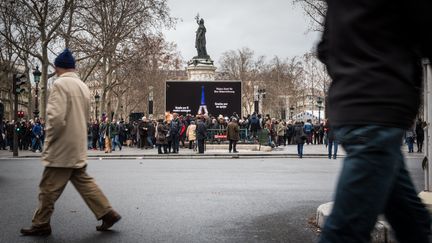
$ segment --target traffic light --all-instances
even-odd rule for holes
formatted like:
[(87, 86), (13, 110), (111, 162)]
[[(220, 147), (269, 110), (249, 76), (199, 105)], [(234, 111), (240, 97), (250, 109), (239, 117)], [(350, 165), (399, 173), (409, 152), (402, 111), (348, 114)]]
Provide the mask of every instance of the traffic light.
[(14, 90), (15, 94), (21, 94), (27, 91), (26, 90), (24, 86), (27, 82), (27, 79), (25, 75), (24, 74), (19, 76), (18, 75), (14, 75)]
[(19, 111), (17, 112), (18, 118), (23, 118), (24, 116), (24, 111)]

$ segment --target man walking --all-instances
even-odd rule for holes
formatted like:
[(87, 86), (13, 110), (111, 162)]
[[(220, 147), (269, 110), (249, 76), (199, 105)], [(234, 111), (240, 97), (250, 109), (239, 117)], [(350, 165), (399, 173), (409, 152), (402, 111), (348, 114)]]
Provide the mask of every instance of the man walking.
[(45, 167), (39, 187), (39, 205), (33, 217), (31, 227), (21, 229), (22, 235), (51, 235), (50, 221), (56, 201), (60, 196), (70, 180), (86, 203), (95, 215), (98, 220), (103, 220), (102, 225), (95, 228), (99, 231), (108, 230), (111, 226), (121, 219), (120, 215), (114, 211), (104, 194), (95, 183), (94, 179), (86, 173), (87, 161), (87, 122), (89, 117), (90, 103), (90, 93), (88, 88), (79, 78), (75, 71), (75, 61), (70, 51), (66, 48), (55, 60), (55, 70), (58, 77), (51, 90), (47, 106), (47, 116), (45, 144), (42, 156), (42, 162)]
[(336, 189), (334, 207), (324, 226), (320, 241), (322, 243), (370, 242), (370, 234), (374, 227), (379, 214), (384, 214), (394, 230), (398, 243), (427, 243), (430, 232), (431, 218), (418, 196), (406, 167), (401, 149), (401, 143), (405, 130), (411, 127), (419, 109), (422, 80), (422, 57), (432, 58), (432, 34), (428, 30), (432, 24), (432, 1), (428, 0), (411, 1), (371, 0), (327, 0), (327, 12), (324, 34), (318, 48), (319, 59), (325, 64), (332, 79), (328, 99), (328, 112), (336, 137), (347, 153)]
[(229, 152), (230, 154), (232, 150), (234, 153), (238, 153), (236, 146), (239, 139), (240, 141), (240, 130), (239, 126), (237, 122), (237, 118), (233, 117), (230, 123), (228, 124), (227, 129), (227, 138), (229, 141)]

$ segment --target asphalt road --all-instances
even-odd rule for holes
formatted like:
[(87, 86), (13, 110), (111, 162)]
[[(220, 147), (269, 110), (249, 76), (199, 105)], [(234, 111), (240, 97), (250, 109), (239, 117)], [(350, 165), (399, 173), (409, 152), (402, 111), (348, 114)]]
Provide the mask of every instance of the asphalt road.
[[(143, 242), (299, 242), (304, 243), (315, 242), (318, 237), (314, 229), (309, 226), (308, 219), (315, 216), (316, 207), (331, 200), (341, 160), (315, 159), (242, 159), (220, 160), (209, 159), (193, 160), (89, 160), (88, 172), (94, 177), (111, 202), (113, 206), (124, 218), (109, 232), (96, 232), (95, 227), (98, 222), (70, 183), (57, 203), (52, 222), (53, 234), (47, 238), (19, 236), (20, 227), (30, 225), (32, 215), (37, 204), (37, 189), (43, 168), (37, 159), (19, 160), (0, 160), (0, 205), (1, 209), (0, 222), (0, 242)], [(418, 189), (423, 188), (423, 176), (420, 165), (420, 158), (408, 160), (409, 167)]]

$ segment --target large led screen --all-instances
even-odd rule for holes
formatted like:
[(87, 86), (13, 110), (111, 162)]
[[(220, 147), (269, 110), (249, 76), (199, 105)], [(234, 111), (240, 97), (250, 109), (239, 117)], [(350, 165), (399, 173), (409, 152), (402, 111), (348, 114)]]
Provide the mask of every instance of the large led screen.
[(183, 115), (190, 114), (210, 114), (214, 116), (222, 115), (225, 116), (230, 116), (235, 112), (241, 116), (241, 81), (205, 81), (201, 82), (197, 81), (166, 81), (166, 111), (178, 113)]

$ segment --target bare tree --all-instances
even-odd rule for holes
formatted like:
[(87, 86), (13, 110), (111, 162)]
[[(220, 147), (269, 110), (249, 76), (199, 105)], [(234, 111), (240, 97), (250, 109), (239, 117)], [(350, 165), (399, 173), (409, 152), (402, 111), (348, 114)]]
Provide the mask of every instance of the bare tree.
[[(311, 106), (315, 106), (311, 109), (315, 111), (318, 98), (321, 98), (326, 103), (327, 100), (328, 90), (330, 86), (331, 80), (327, 73), (325, 66), (319, 61), (314, 52), (303, 54), (302, 59), (302, 63), (301, 63), (303, 71), (302, 76), (296, 86), (297, 104), (303, 104), (299, 106), (302, 106), (309, 103)], [(305, 109), (307, 107), (302, 107)]]
[(75, 14), (79, 20), (76, 24), (77, 28), (82, 30), (76, 37), (73, 45), (82, 52), (84, 56), (91, 57), (87, 63), (86, 68), (81, 69), (87, 73), (81, 73), (84, 80), (88, 80), (91, 73), (96, 72), (91, 76), (98, 80), (102, 92), (101, 99), (101, 111), (109, 111), (113, 110), (110, 100), (116, 96), (114, 89), (118, 90), (117, 86), (121, 85), (125, 79), (123, 69), (133, 58), (136, 53), (144, 50), (131, 49), (135, 41), (146, 41), (146, 36), (149, 36), (163, 26), (170, 26), (176, 21), (169, 16), (169, 9), (165, 0), (112, 0), (106, 1), (88, 0), (81, 4), (81, 10)]
[(222, 72), (225, 73), (228, 79), (237, 80), (242, 80), (242, 106), (243, 110), (246, 114), (250, 114), (253, 112), (254, 96), (254, 84), (259, 81), (260, 74), (263, 68), (264, 62), (264, 57), (258, 57), (256, 60), (254, 56), (254, 51), (249, 48), (245, 47), (236, 51), (232, 50), (223, 53), (220, 62)]
[(310, 30), (314, 31), (318, 31), (322, 32), (324, 28), (324, 21), (327, 9), (327, 5), (325, 0), (294, 0), (294, 4), (298, 4), (302, 7), (305, 14), (310, 20)]
[(287, 115), (288, 109), (295, 101), (297, 91), (296, 86), (303, 74), (303, 68), (300, 61), (297, 57), (282, 59), (277, 56), (273, 58), (268, 66), (269, 68), (265, 76), (265, 81), (266, 93), (267, 93), (265, 101), (263, 104), (265, 112), (275, 117), (282, 117), (283, 112)]
[(47, 93), (48, 78), (53, 75), (48, 75), (48, 70), (50, 65), (49, 56), (53, 44), (58, 36), (58, 32), (57, 31), (64, 20), (64, 18), (70, 7), (73, 1), (74, 0), (54, 0), (50, 1), (24, 0), (18, 0), (14, 1), (6, 1), (1, 3), (1, 9), (8, 9), (7, 13), (13, 20), (16, 29), (21, 29), (28, 28), (35, 36), (36, 44), (30, 49), (20, 45), (20, 43), (17, 39), (22, 38), (21, 33), (14, 30), (12, 37), (3, 32), (0, 31), (0, 33), (5, 39), (7, 41), (17, 49), (39, 60), (41, 64), (41, 71), (42, 73), (40, 87), (41, 101), (41, 116), (45, 117), (45, 108)]

